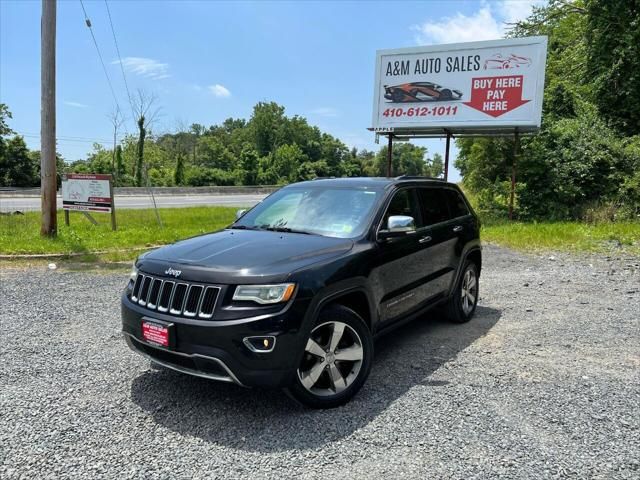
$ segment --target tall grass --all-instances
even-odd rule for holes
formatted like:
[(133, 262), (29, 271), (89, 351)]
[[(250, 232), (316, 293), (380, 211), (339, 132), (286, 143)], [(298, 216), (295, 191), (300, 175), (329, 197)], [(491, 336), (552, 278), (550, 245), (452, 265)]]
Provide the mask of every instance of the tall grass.
[(552, 250), (566, 251), (609, 252), (613, 250), (622, 250), (631, 254), (640, 254), (640, 222), (612, 222), (592, 224), (577, 222), (559, 222), (537, 223), (508, 222), (496, 223), (489, 223), (483, 226), (481, 234), (482, 240), (516, 249), (527, 251)]
[[(156, 221), (155, 214), (152, 209), (130, 210), (119, 210), (118, 215), (118, 230), (112, 233), (108, 214), (94, 214), (99, 223), (98, 227), (93, 225), (79, 213), (71, 213), (71, 226), (64, 226), (63, 215), (60, 211), (58, 235), (55, 239), (42, 238), (39, 234), (40, 213), (30, 212), (24, 215), (0, 216), (0, 254), (8, 255), (23, 254), (86, 254), (85, 259), (127, 260), (136, 256), (140, 249), (170, 243), (192, 236), (217, 230), (233, 222), (236, 208), (227, 207), (161, 208), (160, 213), (164, 226), (160, 227)], [(511, 223), (502, 221), (484, 223), (481, 235), (483, 241), (527, 251), (554, 250), (598, 252), (611, 252), (612, 249), (640, 255), (640, 222), (625, 222), (589, 224), (578, 222)], [(112, 252), (96, 256), (95, 252)]]
[(235, 216), (236, 208), (226, 207), (192, 207), (188, 208), (160, 209), (163, 228), (158, 225), (154, 211), (150, 209), (131, 210), (123, 209), (117, 212), (118, 231), (112, 232), (109, 215), (97, 213), (92, 215), (99, 223), (96, 227), (80, 214), (72, 211), (70, 225), (65, 227), (63, 211), (58, 211), (58, 235), (55, 239), (44, 238), (39, 235), (40, 227), (40, 214), (36, 212), (28, 212), (24, 215), (0, 216), (0, 254), (90, 253), (100, 251), (143, 247), (171, 243), (184, 238), (217, 230), (231, 223)]

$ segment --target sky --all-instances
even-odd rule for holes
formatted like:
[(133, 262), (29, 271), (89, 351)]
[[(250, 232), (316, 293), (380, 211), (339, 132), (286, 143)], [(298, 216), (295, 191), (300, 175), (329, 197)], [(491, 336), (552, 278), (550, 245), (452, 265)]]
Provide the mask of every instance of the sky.
[[(209, 127), (231, 117), (249, 119), (253, 106), (260, 101), (274, 101), (284, 106), (287, 115), (303, 115), (308, 121), (353, 147), (377, 150), (386, 139), (375, 145), (375, 135), (367, 130), (371, 125), (376, 50), (435, 44), (503, 38), (507, 24), (526, 17), (541, 0), (399, 1), (248, 2), (107, 0), (119, 51), (118, 57), (105, 0), (83, 0), (116, 99), (112, 94), (79, 0), (59, 0), (57, 15), (57, 125), (58, 149), (67, 162), (86, 157), (95, 141), (109, 146), (113, 128), (107, 116), (115, 110), (116, 102), (128, 118), (123, 133), (135, 131), (122, 71), (131, 94), (139, 88), (156, 95), (160, 113), (153, 129), (154, 133), (172, 132), (196, 122)], [(0, 103), (6, 103), (13, 114), (10, 126), (24, 136), (30, 149), (39, 149), (40, 113), (40, 26), (41, 4), (39, 0), (0, 0)], [(434, 153), (444, 154), (444, 139), (414, 141)], [(460, 180), (454, 168), (450, 180)], [(456, 153), (454, 145), (451, 154), (452, 164)]]

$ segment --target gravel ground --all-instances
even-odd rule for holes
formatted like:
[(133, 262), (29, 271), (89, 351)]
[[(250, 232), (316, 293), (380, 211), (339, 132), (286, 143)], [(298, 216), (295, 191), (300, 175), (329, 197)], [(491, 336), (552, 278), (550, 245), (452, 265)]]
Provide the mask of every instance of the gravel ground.
[(119, 295), (127, 273), (79, 272), (3, 268), (0, 277), (1, 364), (0, 369), (0, 478), (294, 478), (466, 478), (640, 478), (640, 259), (597, 256), (527, 255), (487, 246), (482, 279), (482, 296), (475, 320), (465, 325), (449, 325), (433, 313), (378, 341), (374, 369), (365, 387), (349, 405), (332, 411), (309, 411), (295, 405), (280, 391), (248, 390), (169, 372), (151, 370), (147, 362), (127, 349), (119, 331)]

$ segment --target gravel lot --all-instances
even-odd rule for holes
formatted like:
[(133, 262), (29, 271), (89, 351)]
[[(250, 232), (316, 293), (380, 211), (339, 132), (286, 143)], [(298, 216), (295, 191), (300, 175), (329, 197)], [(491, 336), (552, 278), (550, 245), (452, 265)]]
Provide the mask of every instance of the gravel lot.
[(376, 342), (376, 362), (367, 384), (351, 404), (332, 411), (309, 411), (295, 405), (280, 391), (248, 390), (169, 372), (151, 370), (147, 362), (127, 349), (120, 333), (119, 296), (128, 272), (76, 272), (38, 268), (26, 270), (3, 267), (0, 276), (0, 478), (294, 478), (533, 478), (640, 478), (640, 259), (597, 256), (527, 255), (487, 246), (481, 285), (481, 302), (475, 319), (467, 325), (449, 325), (434, 314), (415, 322)]

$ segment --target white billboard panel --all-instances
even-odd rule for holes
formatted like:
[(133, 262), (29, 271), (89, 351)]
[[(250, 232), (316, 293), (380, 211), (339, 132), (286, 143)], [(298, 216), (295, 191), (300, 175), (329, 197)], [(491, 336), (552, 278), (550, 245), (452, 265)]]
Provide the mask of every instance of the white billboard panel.
[(386, 50), (377, 51), (372, 127), (375, 131), (423, 134), (502, 132), (517, 129), (523, 132), (536, 130), (540, 127), (546, 58), (547, 38), (543, 36)]

